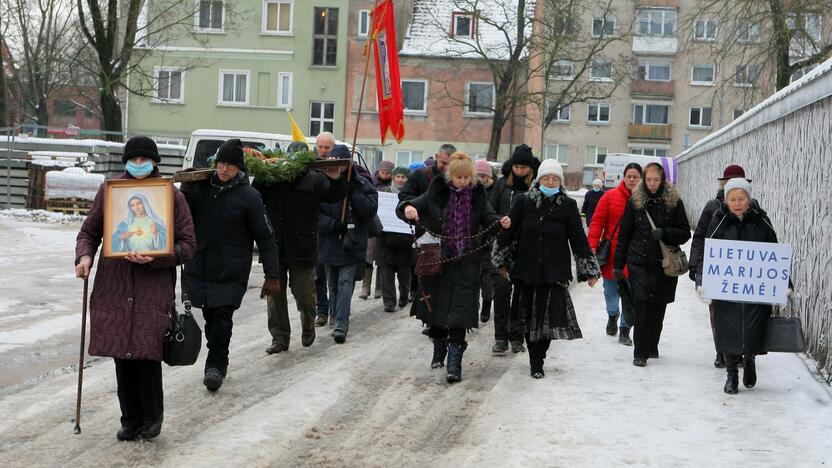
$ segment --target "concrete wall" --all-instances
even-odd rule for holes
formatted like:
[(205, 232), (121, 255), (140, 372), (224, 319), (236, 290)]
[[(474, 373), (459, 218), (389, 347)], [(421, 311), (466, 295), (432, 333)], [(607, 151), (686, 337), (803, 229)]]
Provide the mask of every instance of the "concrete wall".
[(678, 156), (679, 172), (678, 186), (683, 196), (691, 223), (695, 223), (706, 201), (714, 196), (717, 190), (715, 181), (726, 165), (734, 163), (744, 166), (748, 178), (752, 179), (753, 196), (770, 216), (781, 242), (794, 245), (794, 256), (792, 278), (795, 286), (794, 309), (803, 322), (809, 355), (817, 361), (818, 367), (828, 382), (832, 381), (832, 356), (829, 351), (832, 340), (832, 230), (832, 175), (832, 64), (830, 60), (808, 75), (765, 101), (728, 126), (702, 140), (687, 151)]

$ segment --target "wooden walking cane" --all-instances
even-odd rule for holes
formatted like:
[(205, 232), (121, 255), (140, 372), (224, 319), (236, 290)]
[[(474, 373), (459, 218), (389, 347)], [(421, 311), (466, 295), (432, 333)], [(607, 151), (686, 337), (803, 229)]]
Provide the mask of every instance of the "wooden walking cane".
[(74, 434), (81, 434), (80, 418), (82, 391), (82, 385), (84, 365), (85, 347), (86, 321), (88, 301), (88, 277), (85, 277), (83, 287), (82, 313), (81, 332), (81, 337), (78, 380), (77, 391), (76, 416), (75, 421)]

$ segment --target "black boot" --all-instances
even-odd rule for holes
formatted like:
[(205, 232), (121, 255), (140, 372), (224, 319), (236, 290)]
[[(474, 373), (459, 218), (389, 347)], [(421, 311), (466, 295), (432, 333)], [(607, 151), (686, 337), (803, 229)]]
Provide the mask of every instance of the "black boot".
[(118, 440), (123, 441), (131, 441), (136, 439), (140, 435), (142, 428), (140, 427), (132, 427), (124, 426), (119, 430), (118, 430), (116, 435)]
[(461, 381), (462, 371), (462, 360), (464, 352), (467, 347), (467, 343), (463, 341), (462, 343), (449, 343), (448, 347), (447, 378), (447, 383), (453, 383)]
[(543, 359), (535, 358), (531, 358), (530, 354), (530, 374), (532, 378), (537, 379), (542, 379), (545, 375), (543, 368)]
[(147, 439), (151, 439), (157, 437), (160, 433), (162, 425), (163, 419), (163, 415), (159, 415), (159, 417), (154, 421), (147, 422), (142, 426), (141, 433), (142, 438)]
[(489, 321), (491, 316), (491, 300), (486, 301), (484, 300), (481, 307), (480, 316), (480, 322), (485, 323)]
[(743, 361), (743, 385), (747, 388), (753, 388), (755, 385), (757, 380), (755, 359), (754, 355), (749, 354), (744, 356)]
[(725, 362), (724, 355), (721, 353), (717, 353), (713, 364), (715, 368), (719, 368), (720, 369), (725, 368)]
[(448, 343), (446, 339), (433, 338), (433, 355), (431, 364), (431, 368), (435, 369), (443, 367), (446, 355), (448, 351)]
[(617, 321), (618, 321), (619, 314), (612, 316), (608, 316), (608, 321), (606, 327), (606, 331), (607, 335), (612, 336), (616, 336), (618, 329)]
[(724, 392), (727, 394), (738, 394), (738, 373), (737, 364), (740, 357), (735, 355), (725, 354), (725, 366), (727, 374), (727, 379), (724, 386)]
[(630, 337), (630, 327), (620, 327), (619, 336), (619, 343), (625, 346), (633, 346), (633, 343)]

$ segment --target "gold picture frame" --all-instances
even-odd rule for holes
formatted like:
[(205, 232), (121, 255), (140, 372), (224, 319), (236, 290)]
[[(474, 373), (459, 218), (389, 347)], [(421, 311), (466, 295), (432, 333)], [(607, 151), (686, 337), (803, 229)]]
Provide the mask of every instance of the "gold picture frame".
[(121, 258), (134, 251), (144, 256), (155, 257), (170, 256), (174, 254), (174, 195), (173, 180), (169, 178), (153, 178), (151, 179), (114, 179), (105, 181), (104, 204), (103, 254), (105, 258)]

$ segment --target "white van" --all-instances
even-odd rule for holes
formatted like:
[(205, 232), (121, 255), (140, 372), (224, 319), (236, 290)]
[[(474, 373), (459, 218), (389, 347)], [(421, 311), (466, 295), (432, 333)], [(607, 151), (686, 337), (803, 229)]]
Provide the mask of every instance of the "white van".
[(607, 155), (604, 164), (603, 178), (605, 187), (610, 188), (616, 187), (622, 181), (624, 169), (628, 163), (634, 162), (639, 164), (643, 167), (650, 163), (659, 163), (664, 169), (667, 180), (674, 184), (676, 183), (677, 175), (677, 164), (675, 159), (668, 157), (661, 157), (622, 153), (612, 153)]
[[(183, 170), (190, 167), (203, 168), (208, 167), (208, 159), (215, 154), (220, 145), (228, 139), (239, 138), (242, 142), (244, 147), (251, 147), (259, 150), (280, 148), (284, 152), (292, 141), (292, 135), (243, 131), (208, 129), (199, 129), (192, 132), (185, 154), (183, 162)], [(316, 139), (307, 137), (306, 141), (310, 146), (314, 147)], [(336, 140), (336, 144), (343, 144), (352, 149), (352, 145)]]

